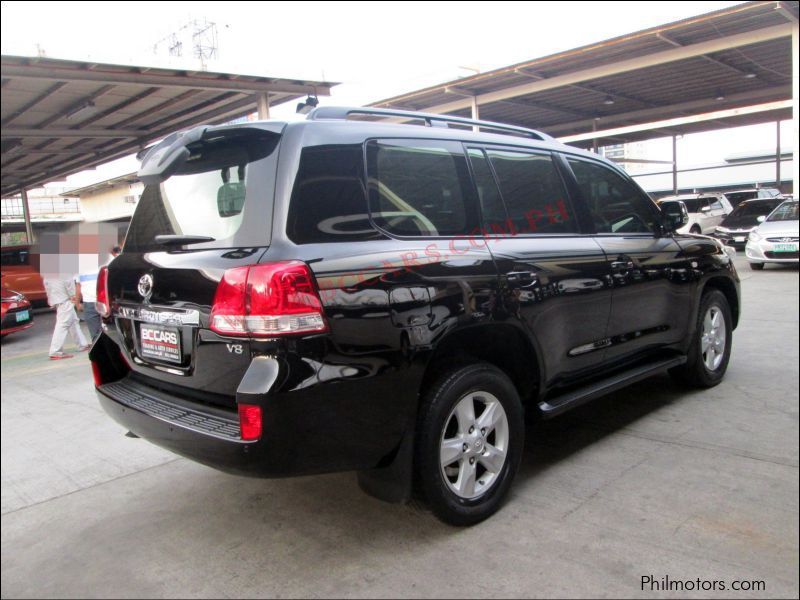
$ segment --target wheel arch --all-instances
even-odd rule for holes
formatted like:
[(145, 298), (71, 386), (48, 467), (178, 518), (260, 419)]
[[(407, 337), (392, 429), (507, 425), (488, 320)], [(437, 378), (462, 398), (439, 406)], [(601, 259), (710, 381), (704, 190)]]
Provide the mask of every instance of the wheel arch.
[(422, 379), (420, 391), (426, 389), (443, 369), (474, 360), (486, 362), (497, 367), (509, 377), (519, 393), (521, 401), (526, 408), (537, 397), (540, 383), (543, 379), (543, 367), (540, 354), (535, 347), (535, 343), (517, 326), (506, 323), (493, 323), (460, 328), (450, 333), (437, 344), (428, 362)]

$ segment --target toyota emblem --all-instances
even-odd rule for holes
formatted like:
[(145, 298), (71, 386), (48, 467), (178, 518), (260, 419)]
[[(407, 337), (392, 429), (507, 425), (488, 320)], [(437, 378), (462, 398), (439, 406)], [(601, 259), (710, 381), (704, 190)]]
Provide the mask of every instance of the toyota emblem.
[(153, 291), (153, 277), (149, 274), (145, 274), (139, 280), (137, 288), (139, 293), (143, 298), (145, 302), (148, 302)]

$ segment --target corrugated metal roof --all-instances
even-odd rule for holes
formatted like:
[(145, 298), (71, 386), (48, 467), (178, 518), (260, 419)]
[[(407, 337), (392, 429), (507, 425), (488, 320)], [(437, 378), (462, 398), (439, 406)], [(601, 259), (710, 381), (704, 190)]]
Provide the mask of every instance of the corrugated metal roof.
[(328, 95), (334, 83), (316, 81), (284, 79), (238, 74), (128, 66), (55, 59), (1, 56), (2, 74), (2, 180), (0, 187), (3, 196), (17, 192), (23, 187), (33, 187), (129, 154), (172, 131), (200, 124), (225, 122), (255, 111), (258, 97), (267, 92), (272, 106), (311, 94)]
[[(772, 32), (770, 39), (620, 72), (525, 94), (515, 94), (502, 100), (480, 101), (480, 118), (539, 129), (556, 136), (563, 136), (671, 118), (689, 114), (700, 114), (791, 98), (791, 55), (790, 22), (798, 20), (798, 2), (748, 2), (726, 9), (637, 32), (598, 43), (459, 79), (376, 102), (371, 106), (425, 111), (462, 100), (462, 107), (441, 111), (450, 114), (470, 117), (469, 97), (506, 91), (514, 87), (616, 64), (636, 58), (656, 56), (667, 51), (753, 33)], [(790, 111), (786, 109), (672, 127), (655, 135), (681, 134), (723, 127), (789, 118)], [(616, 143), (654, 137), (654, 131), (603, 139), (603, 143)]]

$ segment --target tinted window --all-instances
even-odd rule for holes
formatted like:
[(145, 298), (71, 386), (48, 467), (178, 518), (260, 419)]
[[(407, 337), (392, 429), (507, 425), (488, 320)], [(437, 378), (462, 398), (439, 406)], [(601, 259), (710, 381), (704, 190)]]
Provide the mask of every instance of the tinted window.
[(487, 233), (505, 233), (509, 231), (508, 216), (486, 156), (481, 149), (468, 149), (482, 214), (483, 227)]
[(565, 233), (578, 231), (577, 222), (568, 204), (562, 180), (550, 156), (508, 151), (486, 150), (497, 177), (501, 193), (510, 219), (515, 229), (512, 233)]
[(374, 222), (386, 231), (403, 236), (440, 236), (467, 235), (479, 230), (478, 209), (473, 197), (472, 186), (461, 144), (448, 142), (412, 140), (370, 141), (368, 147), (368, 177), (370, 210)]
[(344, 241), (374, 237), (378, 235), (375, 229), (370, 224), (363, 178), (363, 147), (358, 145), (329, 145), (303, 148), (288, 217), (287, 233), (295, 243), (311, 243)]
[(587, 204), (598, 233), (651, 233), (655, 230), (656, 220), (655, 208), (652, 203), (638, 188), (611, 169), (601, 164), (569, 158), (569, 163), (574, 173), (583, 198)]
[(714, 210), (722, 210), (723, 208), (721, 201), (716, 197), (711, 197), (710, 199), (709, 197), (710, 204), (710, 208)]
[(19, 248), (17, 249), (2, 250), (2, 266), (16, 266), (29, 264), (29, 250), (26, 248)]

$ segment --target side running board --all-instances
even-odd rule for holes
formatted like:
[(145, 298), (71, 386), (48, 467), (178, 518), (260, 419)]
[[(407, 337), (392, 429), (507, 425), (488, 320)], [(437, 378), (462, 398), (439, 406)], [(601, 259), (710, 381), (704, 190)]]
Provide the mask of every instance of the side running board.
[(643, 364), (628, 370), (620, 372), (601, 380), (593, 382), (585, 386), (572, 390), (539, 403), (543, 418), (551, 418), (556, 416), (596, 398), (617, 390), (658, 373), (685, 363), (687, 359), (684, 355), (665, 359), (663, 358)]

